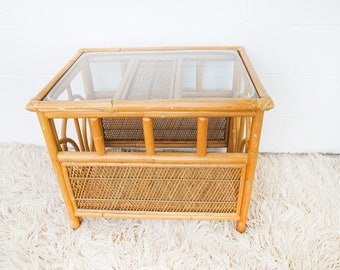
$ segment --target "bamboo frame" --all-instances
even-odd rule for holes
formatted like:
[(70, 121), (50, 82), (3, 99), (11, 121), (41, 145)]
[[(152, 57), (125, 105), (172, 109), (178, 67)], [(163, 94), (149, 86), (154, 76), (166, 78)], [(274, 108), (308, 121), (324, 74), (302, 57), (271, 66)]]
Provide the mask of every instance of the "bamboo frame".
[(148, 118), (143, 118), (143, 125), (145, 142), (146, 152), (147, 155), (154, 155), (155, 153), (155, 144), (154, 139), (153, 128), (152, 119)]
[(38, 117), (47, 145), (51, 158), (53, 167), (56, 174), (59, 185), (71, 222), (73, 228), (76, 229), (80, 226), (80, 218), (76, 217), (74, 213), (76, 208), (72, 201), (71, 197), (69, 195), (66, 184), (61, 165), (57, 158), (58, 153), (60, 149), (56, 143), (55, 136), (55, 131), (54, 133), (55, 128), (51, 120), (47, 119), (42, 113), (37, 113)]
[(99, 210), (95, 211), (83, 210), (77, 210), (74, 214), (78, 217), (85, 217), (108, 218), (114, 218), (137, 219), (145, 219), (176, 220), (226, 220), (235, 220), (239, 219), (239, 215), (235, 214), (224, 214), (212, 213), (208, 214), (204, 213), (205, 214), (197, 213), (186, 213), (170, 212), (164, 213), (160, 212), (156, 213), (152, 212), (140, 211), (105, 211)]
[(91, 130), (93, 135), (92, 136), (97, 155), (104, 155), (106, 151), (105, 149), (104, 138), (103, 130), (102, 125), (100, 119), (96, 118), (90, 118), (89, 121)]
[(240, 218), (237, 222), (237, 230), (240, 232), (244, 232), (246, 223), (247, 216), (249, 208), (250, 200), (255, 172), (258, 154), (259, 149), (260, 137), (262, 126), (263, 116), (263, 112), (257, 112), (256, 116), (253, 118), (252, 129), (250, 135), (248, 151), (248, 163), (246, 172), (245, 177), (245, 183), (243, 195), (243, 202), (241, 208)]
[(181, 153), (181, 156), (174, 152), (160, 152), (153, 155), (145, 155), (145, 153), (139, 152), (107, 152), (103, 155), (99, 156), (93, 152), (59, 152), (57, 155), (57, 159), (64, 165), (73, 165), (81, 162), (85, 165), (104, 163), (123, 163), (130, 164), (134, 163), (161, 164), (210, 164), (214, 163), (223, 164), (228, 164), (231, 166), (239, 166), (248, 163), (248, 156), (244, 153), (207, 153), (204, 157), (200, 157), (193, 153)]
[[(243, 48), (239, 46), (226, 46), (224, 47), (191, 47), (135, 48), (81, 49), (74, 57), (50, 82), (39, 94), (28, 103), (26, 109), (37, 113), (67, 210), (74, 230), (80, 226), (81, 217), (155, 218), (164, 219), (193, 219), (236, 220), (236, 228), (240, 233), (245, 230), (259, 147), (264, 111), (272, 109), (274, 104), (260, 82)], [(75, 194), (73, 181), (77, 181), (86, 175), (82, 172), (88, 168), (95, 168), (90, 172), (99, 172), (92, 181), (101, 176), (100, 169), (117, 168), (124, 170), (123, 177), (118, 173), (106, 175), (106, 180), (114, 188), (115, 179), (129, 179), (128, 175), (134, 175), (135, 170), (151, 170), (155, 168), (168, 168), (171, 172), (163, 178), (166, 184), (160, 193), (165, 195), (168, 183), (175, 183), (175, 191), (181, 183), (176, 181), (189, 170), (202, 170), (197, 176), (200, 180), (191, 179), (192, 183), (187, 188), (195, 187), (195, 183), (202, 185), (202, 191), (188, 196), (197, 196), (184, 207), (189, 210), (176, 212), (148, 211), (146, 207), (143, 211), (111, 209), (106, 210), (89, 208), (84, 210)], [(81, 73), (87, 98), (103, 98), (99, 100), (86, 100), (73, 94), (70, 86), (65, 86), (69, 101), (44, 100), (54, 86), (65, 76), (72, 78), (77, 75), (71, 68), (78, 61), (83, 61), (81, 57), (86, 53), (99, 52), (114, 53), (139, 51), (180, 51), (184, 57), (173, 62), (171, 69), (171, 84), (169, 90), (169, 100), (121, 100), (127, 97), (129, 88), (140, 59), (129, 61), (122, 74), (122, 82), (119, 88), (108, 93), (94, 91), (90, 68), (82, 62)], [(204, 58), (189, 56), (185, 58), (186, 52), (194, 50), (210, 52), (211, 59), (218, 59), (214, 51), (232, 50), (236, 52), (236, 56), (230, 56), (231, 60), (238, 55), (249, 77), (257, 92), (258, 98), (251, 99), (241, 98), (233, 98), (240, 84), (240, 74), (235, 71), (233, 88), (205, 93), (202, 89), (202, 65)], [(196, 132), (197, 138), (194, 142), (172, 141), (155, 141), (153, 118), (163, 119), (170, 118), (197, 118)], [(140, 118), (142, 123), (142, 133), (144, 142), (134, 142), (128, 139), (117, 142), (106, 142), (102, 118)], [(222, 175), (226, 175), (225, 195), (228, 200), (235, 198), (231, 212), (219, 213), (217, 209), (203, 212), (195, 212), (199, 204), (195, 201), (211, 199), (219, 189), (210, 194), (209, 190), (213, 187), (209, 183)], [(191, 99), (190, 95), (195, 96), (195, 92), (183, 93), (183, 61), (187, 59), (194, 59), (196, 63), (196, 93), (202, 93), (201, 99)], [(212, 140), (208, 141), (209, 123), (208, 119), (214, 117), (226, 117), (225, 139), (224, 143)], [(196, 147), (196, 153), (174, 152), (156, 152), (154, 147)], [(107, 152), (105, 148), (112, 146), (145, 147), (145, 152)], [(212, 147), (227, 147), (227, 153), (210, 153), (206, 150)], [(54, 123), (55, 119), (62, 119), (60, 139)], [(76, 139), (72, 139), (68, 134), (72, 117)], [(141, 185), (141, 194), (150, 190), (143, 190), (144, 181), (136, 182)], [(151, 180), (149, 176), (150, 188), (160, 179)], [(78, 178), (74, 178), (69, 170), (75, 170)], [(230, 95), (227, 99), (218, 98), (220, 94), (225, 96)], [(75, 151), (71, 151), (67, 144), (71, 144)], [(170, 182), (166, 181), (170, 177), (176, 177)], [(176, 176), (176, 169), (183, 170)], [(168, 133), (176, 133), (176, 130), (169, 130)], [(226, 169), (223, 173), (214, 170)], [(186, 178), (196, 174), (188, 173)], [(132, 189), (126, 195), (132, 196)], [(123, 186), (129, 188), (128, 181)], [(214, 207), (219, 205), (219, 202), (214, 202)], [(182, 178), (181, 185), (186, 185)], [(209, 94), (216, 97), (213, 100)], [(202, 177), (202, 172), (208, 174)], [(169, 190), (169, 196), (174, 192)], [(81, 126), (78, 119), (82, 119)], [(179, 195), (183, 191), (178, 189)], [(124, 191), (118, 188), (118, 192)]]
[(196, 152), (198, 156), (203, 157), (206, 155), (207, 147), (207, 143), (208, 123), (208, 119), (206, 118), (200, 117), (202, 118), (198, 118), (197, 137), (197, 148)]

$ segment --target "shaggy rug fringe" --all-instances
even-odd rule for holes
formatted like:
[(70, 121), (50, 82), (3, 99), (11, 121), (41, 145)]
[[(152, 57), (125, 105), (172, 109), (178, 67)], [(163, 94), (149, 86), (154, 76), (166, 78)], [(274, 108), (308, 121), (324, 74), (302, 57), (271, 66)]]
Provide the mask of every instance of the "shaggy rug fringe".
[(340, 269), (340, 155), (304, 154), (260, 154), (249, 214), (246, 232), (241, 234), (236, 231), (234, 222), (211, 221), (178, 221), (103, 219), (84, 219), (80, 228), (76, 231), (72, 231), (54, 174), (48, 153), (44, 147), (18, 144), (0, 144), (0, 269), (7, 269)]

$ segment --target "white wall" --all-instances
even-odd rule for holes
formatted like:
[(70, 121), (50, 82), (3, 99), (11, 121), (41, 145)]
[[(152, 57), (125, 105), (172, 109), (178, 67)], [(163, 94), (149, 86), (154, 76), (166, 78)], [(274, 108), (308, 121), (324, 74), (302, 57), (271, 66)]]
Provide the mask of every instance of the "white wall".
[(1, 123), (0, 142), (18, 142), (44, 144), (37, 118), (34, 114), (24, 110), (26, 103), (66, 64), (80, 47), (124, 47), (169, 46), (234, 45), (244, 46), (262, 82), (276, 104), (275, 109), (265, 114), (261, 151), (290, 152), (340, 152), (340, 0), (256, 0), (212, 0), (208, 1), (190, 0), (139, 0), (112, 1), (104, 0), (49, 1), (37, 0), (26, 1), (12, 0), (1, 0), (0, 5), (0, 73)]

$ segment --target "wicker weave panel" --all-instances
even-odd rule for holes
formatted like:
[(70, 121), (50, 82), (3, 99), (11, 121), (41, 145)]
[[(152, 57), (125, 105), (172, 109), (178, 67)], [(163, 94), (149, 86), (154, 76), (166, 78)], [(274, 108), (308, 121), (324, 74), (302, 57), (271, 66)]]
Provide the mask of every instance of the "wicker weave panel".
[[(168, 141), (173, 142), (196, 142), (197, 132), (197, 118), (154, 118), (153, 122), (155, 143), (159, 143)], [(141, 118), (103, 118), (102, 120), (104, 132), (105, 142), (108, 143), (112, 142), (129, 141), (143, 143), (144, 139), (142, 120)], [(217, 141), (223, 143), (227, 141), (229, 120), (228, 118), (219, 117), (217, 118), (208, 118), (208, 141)]]
[(126, 91), (126, 99), (131, 100), (140, 100), (163, 99), (168, 99), (171, 92), (173, 78), (174, 68), (173, 70), (174, 61), (148, 61), (144, 60), (139, 62), (138, 64), (131, 83)]
[(148, 167), (150, 166), (119, 166), (118, 164), (101, 166), (68, 166), (66, 167), (78, 209), (105, 210), (122, 210), (145, 211), (176, 212), (196, 212), (219, 213), (235, 213), (238, 199), (242, 168), (236, 167), (210, 167), (202, 166), (198, 167), (176, 166)]

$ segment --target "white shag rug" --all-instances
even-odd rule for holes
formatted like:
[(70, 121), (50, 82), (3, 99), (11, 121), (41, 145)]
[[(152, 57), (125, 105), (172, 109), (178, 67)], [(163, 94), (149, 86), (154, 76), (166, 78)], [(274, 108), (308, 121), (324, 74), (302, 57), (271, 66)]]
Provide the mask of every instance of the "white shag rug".
[(260, 154), (247, 225), (245, 233), (241, 234), (236, 231), (234, 222), (212, 221), (178, 221), (103, 219), (84, 219), (80, 228), (76, 231), (72, 230), (52, 168), (49, 156), (45, 148), (39, 146), (15, 144), (0, 144), (0, 269), (7, 269), (340, 269), (340, 155), (302, 154)]

